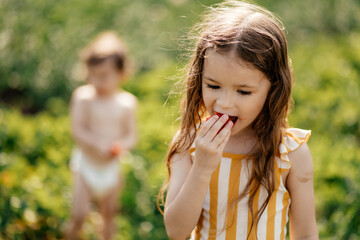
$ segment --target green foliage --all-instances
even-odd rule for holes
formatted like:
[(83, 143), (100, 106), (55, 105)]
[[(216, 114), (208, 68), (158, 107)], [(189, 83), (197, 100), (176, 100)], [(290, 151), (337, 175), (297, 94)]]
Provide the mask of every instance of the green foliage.
[[(167, 62), (171, 62), (186, 50), (180, 42), (188, 30), (199, 18), (199, 13), (203, 11), (205, 7), (222, 1), (216, 0), (193, 1), (187, 0), (153, 0), (149, 1), (135, 0), (88, 0), (68, 0), (54, 1), (40, 0), (32, 1), (10, 0), (0, 0), (0, 95), (2, 99), (21, 108), (25, 112), (37, 112), (44, 109), (46, 101), (51, 97), (60, 97), (68, 100), (72, 91), (81, 79), (79, 73), (78, 52), (93, 38), (101, 31), (112, 29), (119, 33), (128, 45), (137, 67), (140, 71), (145, 71)], [(258, 2), (278, 14), (283, 20), (288, 29), (290, 39), (305, 40), (314, 32), (325, 32), (329, 34), (346, 34), (352, 31), (359, 31), (360, 3), (355, 0), (336, 1), (332, 0), (319, 0), (315, 2), (310, 0), (292, 1), (278, 0), (274, 1), (262, 0)]]
[[(73, 180), (68, 164), (74, 144), (70, 132), (70, 124), (66, 106), (63, 101), (53, 98), (48, 104), (46, 112), (32, 116), (23, 117), (17, 110), (3, 109), (1, 113), (0, 144), (1, 148), (0, 163), (0, 206), (1, 212), (0, 221), (0, 239), (57, 239), (62, 237), (62, 230), (69, 217), (71, 202)], [(133, 81), (129, 81), (125, 87), (139, 94), (138, 120), (139, 142), (132, 154), (128, 154), (122, 161), (123, 170), (126, 184), (121, 196), (121, 210), (117, 219), (119, 231), (118, 235), (125, 239), (166, 239), (162, 216), (156, 206), (156, 196), (166, 176), (166, 169), (163, 162), (168, 142), (175, 130), (169, 123), (173, 123), (175, 115), (170, 113), (165, 107), (164, 103), (167, 98), (165, 89), (169, 89), (172, 84), (170, 80), (166, 80), (165, 76), (173, 75), (173, 65), (143, 75)], [(97, 215), (92, 212), (87, 223), (94, 227)], [(85, 227), (85, 236), (92, 237), (95, 233), (94, 229)]]
[(353, 33), (349, 36), (330, 39), (319, 35), (307, 44), (299, 43), (293, 45), (290, 52), (294, 66), (296, 79), (293, 95), (295, 106), (294, 112), (291, 118), (295, 126), (312, 129), (312, 136), (309, 144), (312, 151), (314, 161), (316, 204), (319, 228), (322, 239), (359, 239), (360, 233), (360, 179), (359, 175), (360, 165), (359, 159), (360, 153), (360, 110), (359, 106), (360, 100), (360, 50), (359, 33)]
[(1, 147), (0, 164), (0, 192), (1, 196), (0, 203), (1, 214), (0, 219), (0, 239), (38, 239), (48, 237), (52, 239), (58, 238), (60, 234), (59, 230), (63, 220), (68, 216), (68, 205), (70, 193), (70, 178), (69, 173), (66, 169), (66, 163), (71, 152), (72, 141), (68, 129), (68, 117), (64, 115), (55, 117), (47, 113), (40, 114), (35, 117), (22, 117), (18, 111), (1, 110), (0, 137)]
[[(78, 53), (84, 46), (100, 32), (111, 29), (119, 33), (127, 43), (137, 68), (141, 71), (151, 69), (176, 57), (177, 41), (182, 32), (177, 30), (189, 25), (191, 20), (197, 17), (196, 12), (203, 8), (202, 4), (194, 1), (173, 1), (111, 0), (97, 1), (71, 0), (52, 1), (42, 0), (32, 1), (10, 0), (0, 0), (0, 80), (0, 96), (6, 101), (16, 105), (26, 112), (36, 112), (44, 108), (44, 103), (51, 97), (60, 97), (68, 100), (71, 92), (81, 79), (79, 72)], [(208, 4), (215, 2), (207, 0)], [(185, 18), (180, 16), (186, 14)]]

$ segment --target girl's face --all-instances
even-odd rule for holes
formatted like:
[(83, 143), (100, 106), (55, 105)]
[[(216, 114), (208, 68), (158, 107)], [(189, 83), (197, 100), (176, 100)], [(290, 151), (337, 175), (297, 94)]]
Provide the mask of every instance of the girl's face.
[(202, 93), (205, 106), (210, 115), (217, 113), (226, 114), (230, 116), (236, 116), (238, 119), (232, 129), (231, 136), (251, 129), (251, 124), (256, 118), (262, 110), (265, 101), (270, 87), (270, 82), (263, 73), (242, 60), (236, 56), (234, 50), (227, 53), (219, 53), (212, 49), (208, 49), (205, 54), (204, 67), (202, 78)]
[(96, 89), (98, 93), (98, 94), (103, 95), (111, 94), (114, 90), (116, 90), (121, 79), (121, 72), (118, 70), (113, 62), (109, 60), (105, 60), (105, 61), (99, 64), (92, 66), (88, 67), (88, 82), (93, 85)]

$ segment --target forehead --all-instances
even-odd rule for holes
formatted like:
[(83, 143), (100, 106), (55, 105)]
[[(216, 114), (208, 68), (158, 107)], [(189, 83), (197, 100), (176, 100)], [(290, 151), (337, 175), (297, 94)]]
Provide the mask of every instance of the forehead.
[(235, 51), (223, 52), (212, 49), (208, 49), (205, 54), (204, 65), (203, 77), (210, 78), (219, 82), (228, 82), (236, 84), (241, 84), (252, 83), (252, 85), (257, 84), (261, 84), (262, 81), (267, 80), (265, 74), (250, 64), (244, 61), (236, 55)]

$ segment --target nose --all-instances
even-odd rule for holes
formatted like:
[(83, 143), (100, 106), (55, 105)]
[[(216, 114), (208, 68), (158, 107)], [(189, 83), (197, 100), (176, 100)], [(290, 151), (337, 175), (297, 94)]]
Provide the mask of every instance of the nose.
[(233, 94), (229, 91), (222, 91), (218, 96), (218, 97), (216, 102), (219, 108), (224, 109), (228, 109), (232, 107), (234, 103)]

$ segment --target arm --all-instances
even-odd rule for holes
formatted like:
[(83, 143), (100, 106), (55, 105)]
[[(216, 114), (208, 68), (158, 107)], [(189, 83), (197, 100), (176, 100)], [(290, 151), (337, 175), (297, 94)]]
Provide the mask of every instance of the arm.
[(210, 180), (210, 176), (199, 175), (195, 168), (192, 168), (191, 157), (189, 153), (184, 153), (175, 154), (172, 160), (171, 167), (171, 174), (168, 193), (167, 194), (164, 213), (164, 220), (167, 233), (170, 239), (184, 239), (189, 236), (191, 232), (194, 228), (199, 218)]
[(300, 148), (295, 151), (290, 153), (289, 157), (292, 164), (287, 180), (287, 187), (291, 196), (290, 215), (290, 239), (295, 240), (301, 239), (304, 240), (315, 240), (319, 239), (317, 230), (315, 214), (313, 180), (313, 165), (310, 150), (305, 142)]
[(228, 116), (217, 121), (218, 117), (213, 117), (208, 121), (204, 125), (199, 132), (195, 140), (195, 145), (196, 151), (194, 161), (192, 164), (190, 153), (186, 150), (180, 153), (175, 154), (171, 161), (171, 173), (169, 187), (165, 205), (164, 216), (165, 225), (168, 236), (172, 239), (179, 239), (183, 240), (189, 236), (194, 228), (200, 216), (203, 204), (208, 188), (212, 173), (216, 169), (220, 162), (223, 150), (230, 136), (232, 122), (230, 121), (224, 129), (217, 133), (226, 121)]
[(133, 108), (128, 108), (126, 113), (126, 126), (120, 127), (126, 131), (126, 133), (122, 138), (117, 141), (124, 150), (129, 150), (133, 148), (136, 143), (137, 139), (136, 119), (136, 115), (135, 108), (136, 110), (136, 106), (135, 104)]
[(109, 146), (101, 139), (95, 134), (88, 130), (87, 122), (86, 119), (88, 119), (88, 100), (81, 96), (82, 92), (81, 93), (78, 88), (72, 95), (71, 104), (71, 117), (72, 133), (76, 143), (83, 149), (87, 152), (97, 156), (104, 157), (101, 149)]

